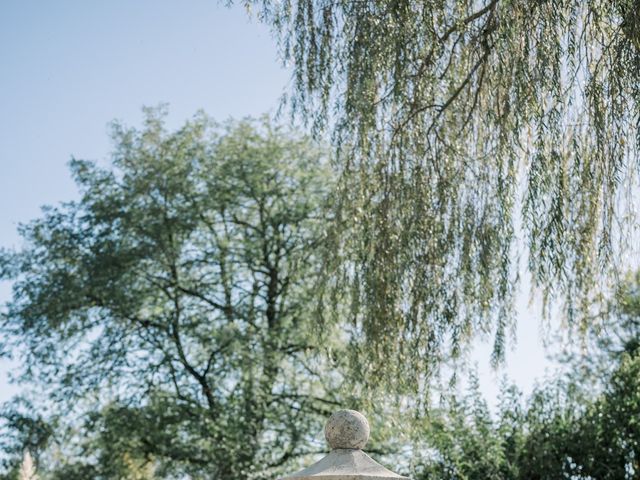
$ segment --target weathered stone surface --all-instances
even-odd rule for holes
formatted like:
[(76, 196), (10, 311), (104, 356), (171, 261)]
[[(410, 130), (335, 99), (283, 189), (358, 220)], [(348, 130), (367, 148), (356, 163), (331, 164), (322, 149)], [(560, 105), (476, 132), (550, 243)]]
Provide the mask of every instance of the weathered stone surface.
[(284, 478), (290, 479), (305, 480), (373, 480), (396, 479), (407, 479), (387, 469), (375, 461), (360, 449), (334, 449), (326, 456), (308, 468)]
[(408, 479), (389, 470), (376, 462), (360, 449), (365, 446), (369, 436), (369, 425), (365, 417), (359, 412), (352, 410), (341, 410), (332, 414), (325, 427), (325, 436), (332, 451), (326, 456), (309, 467), (282, 479), (299, 480), (365, 480)]
[(360, 413), (354, 410), (339, 410), (331, 415), (325, 426), (325, 437), (331, 449), (363, 449), (369, 439), (370, 429), (367, 419)]

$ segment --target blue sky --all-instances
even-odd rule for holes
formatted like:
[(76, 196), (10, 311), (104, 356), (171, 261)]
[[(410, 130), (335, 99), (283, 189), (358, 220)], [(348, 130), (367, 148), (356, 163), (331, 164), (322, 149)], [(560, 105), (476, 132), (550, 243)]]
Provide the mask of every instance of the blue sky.
[[(16, 226), (38, 216), (42, 206), (76, 198), (76, 192), (66, 165), (71, 156), (108, 162), (110, 148), (107, 125), (115, 119), (137, 126), (141, 119), (141, 107), (167, 102), (170, 106), (169, 126), (177, 126), (201, 108), (219, 120), (275, 111), (289, 82), (289, 74), (278, 58), (276, 44), (267, 28), (250, 18), (242, 7), (225, 8), (218, 0), (167, 0), (53, 1), (1, 0), (0, 5), (0, 180), (0, 247), (20, 247)], [(483, 390), (493, 403), (500, 376), (506, 373), (527, 392), (550, 364), (546, 359), (539, 332), (539, 303), (528, 306), (528, 291), (525, 284), (516, 304), (519, 312), (518, 347), (507, 355), (507, 368), (495, 373), (489, 366), (490, 345), (480, 343), (471, 358), (478, 363)], [(9, 360), (0, 360), (0, 403), (21, 389), (8, 383), (8, 374), (16, 365)], [(0, 303), (8, 299), (11, 285), (0, 283)]]

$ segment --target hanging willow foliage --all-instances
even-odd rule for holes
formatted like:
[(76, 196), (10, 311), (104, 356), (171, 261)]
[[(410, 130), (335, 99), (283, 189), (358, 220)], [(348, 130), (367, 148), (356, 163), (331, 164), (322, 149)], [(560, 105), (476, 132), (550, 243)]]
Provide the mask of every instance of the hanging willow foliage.
[(287, 101), (317, 132), (332, 130), (341, 178), (332, 262), (339, 274), (331, 278), (334, 293), (349, 292), (352, 317), (370, 365), (386, 368), (385, 375), (421, 375), (452, 349), (456, 354), (470, 337), (483, 333), (494, 335), (496, 361), (501, 358), (513, 318), (512, 304), (520, 245), (526, 245), (529, 272), (547, 300), (560, 297), (570, 320), (582, 319), (599, 296), (629, 222), (617, 222), (635, 211), (629, 196), (638, 170), (640, 94), (640, 0), (278, 0), (245, 0), (245, 7), (258, 6), (260, 18), (275, 27), (285, 60), (294, 66), (294, 83)]

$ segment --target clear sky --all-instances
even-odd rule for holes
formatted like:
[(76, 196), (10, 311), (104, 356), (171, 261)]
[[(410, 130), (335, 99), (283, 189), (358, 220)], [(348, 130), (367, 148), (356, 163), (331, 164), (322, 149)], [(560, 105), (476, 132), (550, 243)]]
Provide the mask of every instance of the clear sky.
[[(170, 106), (169, 126), (178, 126), (200, 108), (220, 120), (275, 111), (289, 82), (289, 73), (281, 67), (275, 43), (268, 29), (249, 17), (242, 7), (225, 8), (218, 0), (114, 0), (89, 2), (85, 0), (1, 0), (0, 5), (0, 193), (0, 247), (19, 247), (21, 243), (16, 231), (17, 224), (39, 216), (40, 206), (76, 198), (76, 191), (68, 172), (67, 163), (71, 156), (85, 159), (108, 160), (110, 147), (107, 124), (115, 118), (133, 126), (140, 123), (142, 105), (152, 106), (166, 101)], [(490, 345), (479, 345), (472, 358), (478, 362), (483, 390), (493, 404), (498, 387), (498, 379), (506, 373), (527, 393), (550, 364), (546, 359), (539, 331), (539, 308), (528, 308), (528, 293), (526, 285), (516, 304), (519, 312), (518, 347), (507, 355), (507, 368), (495, 373), (489, 366)], [(7, 360), (0, 360), (0, 403), (21, 389), (9, 383), (8, 378), (15, 365)], [(11, 285), (0, 283), (0, 303), (8, 299)]]

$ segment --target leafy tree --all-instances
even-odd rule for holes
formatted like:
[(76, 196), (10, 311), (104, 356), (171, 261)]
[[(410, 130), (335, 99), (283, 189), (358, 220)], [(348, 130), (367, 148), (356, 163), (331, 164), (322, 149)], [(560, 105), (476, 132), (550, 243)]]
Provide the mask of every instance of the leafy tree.
[(569, 365), (578, 367), (570, 377), (571, 387), (582, 396), (589, 395), (584, 390), (586, 386), (599, 394), (593, 401), (586, 403), (575, 433), (568, 441), (568, 445), (576, 445), (574, 456), (582, 474), (601, 479), (626, 479), (637, 478), (640, 473), (640, 425), (637, 420), (640, 416), (640, 322), (640, 271), (623, 278), (617, 287), (609, 308), (612, 314), (603, 325), (591, 331), (582, 354), (571, 359)]
[[(495, 360), (500, 360), (512, 318), (512, 295), (518, 272), (516, 235), (524, 237), (533, 284), (543, 289), (546, 302), (558, 296), (564, 300), (567, 317), (587, 322), (590, 307), (610, 285), (601, 279), (614, 269), (615, 254), (625, 245), (629, 226), (636, 223), (634, 177), (639, 172), (640, 120), (640, 2), (636, 0), (442, 0), (425, 2), (412, 0), (314, 0), (244, 1), (245, 6), (257, 5), (260, 17), (277, 30), (284, 58), (293, 64), (293, 90), (288, 99), (293, 109), (318, 130), (332, 129), (341, 172), (335, 245), (336, 290), (350, 293), (354, 320), (368, 339), (362, 367), (372, 364), (391, 369), (389, 377), (413, 379), (415, 371), (424, 372), (446, 354), (451, 341), (454, 352), (478, 334), (491, 333), (495, 339)], [(405, 375), (396, 375), (393, 369), (402, 368)]]
[(626, 357), (608, 381), (604, 393), (588, 400), (582, 395), (574, 397), (567, 383), (560, 382), (538, 389), (527, 403), (522, 403), (519, 393), (512, 387), (503, 391), (501, 404), (496, 414), (492, 416), (476, 387), (459, 400), (449, 395), (441, 407), (434, 410), (422, 430), (420, 439), (414, 446), (415, 453), (413, 478), (453, 480), (469, 479), (522, 480), (554, 480), (560, 478), (609, 480), (636, 479), (640, 470), (639, 456), (640, 450), (640, 362), (640, 356)]
[(593, 312), (592, 317), (597, 320), (586, 331), (580, 342), (566, 342), (565, 347), (556, 360), (567, 367), (568, 380), (574, 395), (580, 394), (592, 398), (594, 392), (601, 392), (621, 365), (622, 360), (628, 356), (635, 357), (640, 351), (640, 270), (633, 273), (629, 272), (621, 277), (618, 283), (612, 290), (611, 298), (606, 302), (602, 302), (601, 309)]
[[(42, 217), (20, 228), (26, 246), (17, 252), (4, 251), (0, 257), (1, 277), (13, 280), (13, 298), (8, 304), (1, 330), (7, 346), (23, 353), (24, 379), (45, 387), (67, 428), (56, 478), (147, 478), (152, 473), (178, 476), (187, 473), (196, 478), (252, 478), (261, 473), (268, 476), (310, 450), (309, 439), (336, 402), (331, 389), (340, 378), (325, 374), (325, 360), (318, 354), (321, 344), (314, 332), (314, 284), (320, 270), (317, 248), (324, 236), (324, 211), (333, 182), (323, 150), (307, 138), (281, 129), (267, 120), (231, 122), (220, 127), (201, 113), (175, 132), (166, 131), (162, 111), (150, 109), (141, 130), (113, 125), (113, 164), (105, 169), (90, 161), (72, 160), (71, 168), (82, 195), (78, 201), (44, 209)], [(322, 348), (334, 347), (329, 336)]]
[[(458, 400), (453, 396), (447, 396), (444, 403), (422, 428), (422, 440), (417, 444), (415, 475), (418, 479), (439, 478), (451, 480), (485, 478), (505, 480), (554, 480), (559, 478), (608, 480), (637, 479), (640, 472), (640, 353), (635, 348), (619, 350), (616, 346), (636, 345), (638, 332), (634, 326), (640, 317), (638, 281), (640, 277), (634, 275), (620, 285), (611, 306), (616, 312), (618, 329), (604, 331), (612, 337), (606, 342), (601, 335), (594, 343), (602, 348), (602, 357), (609, 364), (607, 369), (586, 368), (538, 388), (527, 402), (523, 403), (514, 387), (504, 388), (497, 414), (492, 416), (473, 381), (469, 393)], [(575, 356), (569, 365), (573, 371), (584, 359)], [(578, 382), (586, 383), (592, 388), (588, 393)]]
[(606, 321), (592, 328), (589, 334), (586, 352), (593, 353), (593, 360), (603, 365), (609, 364), (609, 368), (619, 366), (624, 356), (629, 355), (634, 356), (640, 352), (640, 270), (633, 274), (629, 273), (621, 279), (614, 292), (614, 297), (608, 306), (609, 314), (605, 316)]
[(414, 478), (419, 479), (489, 479), (502, 480), (519, 478), (519, 463), (525, 436), (523, 407), (519, 392), (513, 387), (505, 388), (501, 395), (502, 401), (499, 409), (497, 422), (493, 417), (479, 390), (477, 379), (472, 374), (470, 390), (458, 400), (454, 394), (447, 394), (439, 407), (435, 408), (426, 422), (422, 433), (414, 448), (416, 452)]
[(615, 371), (603, 395), (589, 407), (580, 424), (579, 434), (575, 440), (575, 444), (580, 446), (580, 451), (576, 453), (577, 461), (582, 463), (581, 472), (591, 477), (605, 480), (637, 478), (640, 472), (640, 356), (633, 357), (625, 355), (617, 371)]

